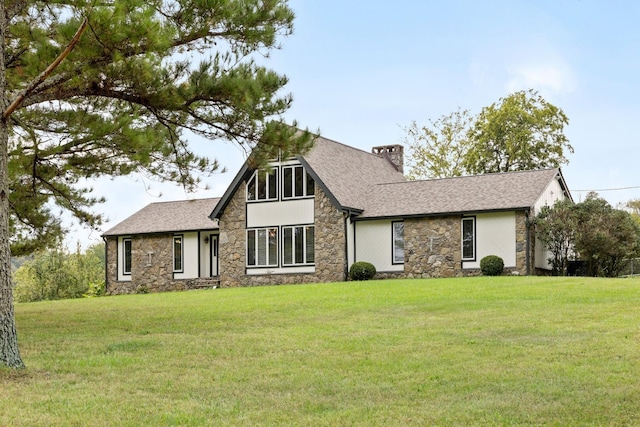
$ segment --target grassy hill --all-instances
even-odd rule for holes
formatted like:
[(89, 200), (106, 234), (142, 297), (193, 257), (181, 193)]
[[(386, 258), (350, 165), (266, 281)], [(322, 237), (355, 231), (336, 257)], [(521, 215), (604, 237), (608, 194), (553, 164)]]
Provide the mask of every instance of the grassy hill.
[(99, 298), (16, 305), (16, 312), (22, 355), (29, 369), (19, 373), (0, 369), (0, 426), (107, 426), (294, 425), (307, 426), (362, 425), (640, 425), (640, 279), (611, 279), (512, 277), (482, 278), (385, 281), (214, 290)]

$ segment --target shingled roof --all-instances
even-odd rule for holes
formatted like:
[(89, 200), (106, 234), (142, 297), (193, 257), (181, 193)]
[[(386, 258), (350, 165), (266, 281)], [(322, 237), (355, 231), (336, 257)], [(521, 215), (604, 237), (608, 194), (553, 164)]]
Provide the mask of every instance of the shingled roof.
[[(402, 173), (398, 172), (389, 160), (381, 155), (371, 153), (355, 148), (321, 137), (317, 137), (311, 150), (298, 158), (317, 183), (339, 209), (363, 211), (367, 202), (367, 197), (372, 185), (387, 183), (404, 182), (405, 178)], [(211, 213), (212, 218), (219, 217), (234, 194), (251, 171), (245, 163), (234, 179), (216, 207)]]
[(405, 182), (405, 178), (402, 173), (398, 172), (389, 160), (380, 155), (374, 154), (320, 137), (316, 140), (312, 150), (301, 158), (301, 162), (307, 166), (316, 180), (324, 186), (323, 190), (329, 191), (341, 208), (363, 210), (366, 206), (371, 187), (383, 183), (394, 183)]
[(209, 219), (209, 215), (220, 199), (216, 198), (151, 203), (104, 233), (103, 236), (108, 236), (142, 234), (204, 230), (211, 230), (218, 229), (218, 222)]
[(533, 206), (553, 179), (561, 176), (560, 169), (550, 169), (490, 174), (441, 179), (372, 185), (368, 191), (366, 207), (359, 218), (401, 217), (436, 215), (455, 213), (507, 210), (529, 208)]

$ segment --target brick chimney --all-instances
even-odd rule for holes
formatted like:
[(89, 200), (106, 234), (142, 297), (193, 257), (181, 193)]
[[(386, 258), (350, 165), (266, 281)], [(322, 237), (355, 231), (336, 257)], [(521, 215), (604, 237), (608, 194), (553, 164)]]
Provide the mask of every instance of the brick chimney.
[(404, 164), (403, 145), (387, 145), (385, 146), (378, 146), (372, 148), (372, 153), (382, 156), (386, 158), (391, 162), (398, 172), (403, 173), (404, 171)]

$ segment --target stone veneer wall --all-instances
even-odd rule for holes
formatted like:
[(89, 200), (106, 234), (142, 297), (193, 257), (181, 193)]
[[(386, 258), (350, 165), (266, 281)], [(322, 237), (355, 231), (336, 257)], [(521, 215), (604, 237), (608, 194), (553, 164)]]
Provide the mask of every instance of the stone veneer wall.
[(336, 208), (322, 190), (316, 186), (315, 205), (315, 257), (316, 269), (314, 282), (331, 282), (342, 281), (346, 279), (348, 270), (346, 250), (347, 246), (344, 214)]
[(219, 221), (220, 231), (219, 259), (220, 267), (220, 287), (255, 286), (259, 285), (328, 282), (341, 281), (345, 279), (346, 265), (346, 240), (343, 215), (331, 202), (317, 185), (315, 191), (314, 211), (315, 221), (315, 273), (295, 274), (277, 274), (249, 275), (245, 274), (246, 256), (245, 242), (246, 236), (246, 212), (244, 186), (244, 182), (231, 199)]
[[(461, 245), (460, 241), (461, 231), (461, 216), (456, 216), (438, 217), (410, 218), (404, 220), (405, 254), (405, 264), (404, 273), (380, 273), (375, 278), (403, 277), (412, 278), (470, 276), (482, 274), (479, 269), (461, 269)], [(530, 274), (534, 274), (533, 265), (534, 241), (532, 232), (527, 226), (527, 218), (524, 211), (516, 212), (516, 267), (509, 270), (514, 274), (527, 274), (527, 233), (529, 233), (529, 256)]]
[(209, 277), (188, 279), (173, 279), (173, 234), (155, 234), (153, 235), (140, 235), (132, 237), (132, 268), (131, 281), (117, 281), (117, 238), (111, 238), (107, 239), (108, 261), (108, 279), (107, 290), (109, 294), (122, 294), (171, 291), (193, 289), (208, 286), (217, 285), (218, 279)]
[(241, 286), (241, 281), (244, 276), (246, 257), (245, 242), (246, 236), (245, 229), (246, 219), (245, 192), (243, 191), (245, 183), (243, 181), (228, 203), (219, 221), (220, 234), (219, 239), (219, 261), (220, 283), (222, 287)]
[(529, 257), (530, 269), (529, 274), (533, 273), (533, 268), (530, 267), (535, 265), (533, 256), (535, 247), (534, 248), (535, 241), (528, 226), (526, 213), (524, 211), (516, 212), (516, 269), (511, 272), (522, 275), (527, 274), (527, 241), (529, 241)]
[(117, 274), (118, 273), (117, 268), (118, 268), (117, 259), (118, 254), (117, 251), (117, 237), (106, 237), (106, 246), (105, 250), (106, 256), (106, 289), (109, 294), (112, 289), (116, 289), (118, 287)]
[(461, 269), (461, 251), (460, 242), (461, 228), (460, 216), (409, 218), (404, 220), (405, 254), (405, 277), (412, 278), (441, 277), (451, 277), (464, 275)]

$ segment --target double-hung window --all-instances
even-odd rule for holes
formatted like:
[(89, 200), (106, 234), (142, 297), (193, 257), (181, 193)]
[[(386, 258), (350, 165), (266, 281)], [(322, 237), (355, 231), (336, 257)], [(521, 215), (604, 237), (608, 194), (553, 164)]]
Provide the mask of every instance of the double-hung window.
[(183, 235), (176, 235), (173, 239), (173, 272), (183, 272)]
[(247, 201), (277, 200), (278, 196), (277, 192), (278, 186), (278, 167), (266, 170), (256, 170), (252, 176), (247, 182)]
[(462, 242), (462, 260), (475, 260), (476, 256), (475, 252), (476, 248), (476, 241), (475, 234), (476, 236), (475, 223), (475, 217), (466, 217), (462, 219), (462, 234), (461, 238)]
[(393, 264), (400, 264), (404, 263), (405, 244), (404, 237), (404, 222), (392, 222), (392, 229), (393, 251)]
[(283, 192), (283, 199), (299, 198), (313, 196), (315, 189), (315, 184), (313, 178), (305, 171), (303, 166), (299, 165), (295, 165), (293, 166), (283, 166), (282, 170)]
[(247, 230), (247, 267), (272, 267), (278, 265), (278, 227), (272, 227), (270, 228), (263, 228)]
[(132, 242), (131, 238), (126, 238), (122, 240), (123, 257), (122, 255), (123, 263), (123, 268), (122, 273), (125, 275), (131, 275), (132, 267)]
[(292, 227), (282, 227), (283, 239), (283, 266), (304, 265), (314, 264), (315, 260), (315, 249), (314, 245), (315, 237), (315, 233), (314, 226), (292, 226)]

